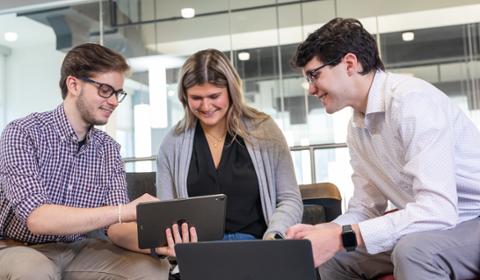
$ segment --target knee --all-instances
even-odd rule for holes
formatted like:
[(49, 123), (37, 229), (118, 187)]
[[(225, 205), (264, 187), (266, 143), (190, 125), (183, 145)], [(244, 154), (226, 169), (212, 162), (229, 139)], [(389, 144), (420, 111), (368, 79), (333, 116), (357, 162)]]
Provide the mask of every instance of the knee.
[(432, 257), (427, 248), (428, 247), (422, 246), (429, 240), (422, 240), (423, 238), (415, 234), (411, 234), (403, 237), (398, 241), (393, 251), (391, 256), (395, 269), (404, 269), (408, 270), (413, 266), (417, 266), (423, 264), (428, 261), (432, 259)]
[(320, 279), (324, 280), (333, 279), (340, 279), (339, 276), (345, 272), (344, 265), (343, 265), (341, 260), (338, 258), (338, 254), (337, 254), (329, 260), (318, 267), (318, 272), (320, 276)]
[(26, 247), (11, 247), (13, 248), (4, 249), (0, 258), (0, 262), (3, 270), (0, 273), (1, 279), (24, 279), (26, 280), (31, 279), (60, 280), (61, 276), (59, 271), (55, 264), (42, 254), (36, 250)]
[(138, 279), (168, 279), (168, 275), (170, 270), (170, 264), (166, 259), (160, 260), (155, 259), (148, 256), (143, 256), (130, 264), (130, 272), (134, 275), (138, 277)]

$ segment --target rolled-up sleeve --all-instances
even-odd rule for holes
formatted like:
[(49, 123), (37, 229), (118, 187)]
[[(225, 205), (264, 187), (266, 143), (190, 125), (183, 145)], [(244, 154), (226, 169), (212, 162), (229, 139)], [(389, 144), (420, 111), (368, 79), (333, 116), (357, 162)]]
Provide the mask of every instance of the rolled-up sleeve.
[(12, 206), (17, 218), (25, 223), (32, 212), (41, 205), (50, 203), (50, 201), (39, 173), (38, 163), (34, 144), (26, 132), (14, 123), (6, 126), (0, 141), (0, 169), (2, 189), (6, 198)]

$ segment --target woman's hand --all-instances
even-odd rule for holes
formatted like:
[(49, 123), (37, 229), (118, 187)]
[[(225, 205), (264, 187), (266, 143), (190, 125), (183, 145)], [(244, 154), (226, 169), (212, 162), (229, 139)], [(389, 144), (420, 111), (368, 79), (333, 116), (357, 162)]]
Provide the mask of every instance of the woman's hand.
[[(176, 256), (174, 248), (175, 244), (183, 243), (187, 243), (198, 242), (198, 239), (195, 227), (189, 227), (188, 223), (183, 223), (180, 230), (178, 224), (173, 224), (171, 228), (167, 228), (165, 232), (167, 241), (167, 246), (161, 247), (156, 248), (156, 253), (160, 255), (172, 256)], [(180, 232), (181, 229), (181, 234)]]

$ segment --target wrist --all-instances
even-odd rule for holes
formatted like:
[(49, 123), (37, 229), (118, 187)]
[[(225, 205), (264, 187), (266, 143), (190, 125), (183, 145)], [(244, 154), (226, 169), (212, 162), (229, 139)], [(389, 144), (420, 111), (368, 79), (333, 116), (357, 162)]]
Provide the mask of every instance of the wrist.
[(357, 248), (358, 246), (362, 246), (364, 245), (364, 241), (361, 233), (360, 228), (358, 224), (352, 224), (352, 228), (354, 231), (356, 236), (357, 244)]
[(117, 209), (117, 223), (122, 224), (123, 220), (124, 220), (122, 216), (123, 215), (122, 210), (123, 205), (122, 204), (118, 204)]
[(342, 227), (342, 231), (341, 236), (343, 248), (348, 252), (355, 251), (357, 247), (358, 243), (357, 242), (356, 232), (353, 230), (352, 225), (343, 225)]

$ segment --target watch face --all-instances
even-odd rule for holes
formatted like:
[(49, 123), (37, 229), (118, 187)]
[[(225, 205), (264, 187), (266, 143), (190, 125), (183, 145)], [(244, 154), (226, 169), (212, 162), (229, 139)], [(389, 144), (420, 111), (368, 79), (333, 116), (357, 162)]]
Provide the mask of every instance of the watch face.
[(346, 225), (342, 227), (342, 242), (344, 247), (347, 251), (351, 251), (355, 250), (357, 246), (357, 242), (355, 233), (351, 227), (350, 225)]
[(343, 233), (342, 238), (343, 244), (345, 248), (350, 247), (356, 247), (356, 237), (354, 233), (355, 232), (345, 232), (347, 233)]

